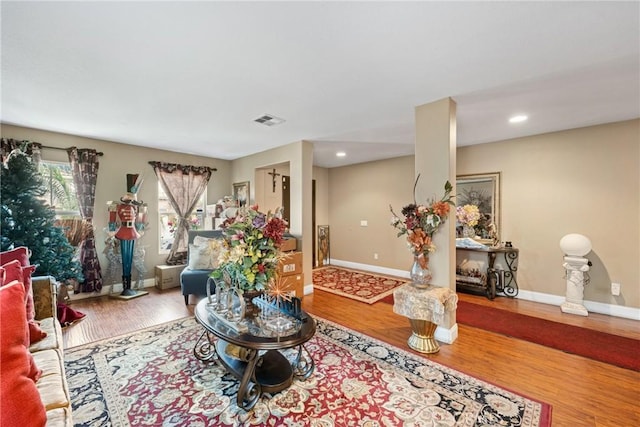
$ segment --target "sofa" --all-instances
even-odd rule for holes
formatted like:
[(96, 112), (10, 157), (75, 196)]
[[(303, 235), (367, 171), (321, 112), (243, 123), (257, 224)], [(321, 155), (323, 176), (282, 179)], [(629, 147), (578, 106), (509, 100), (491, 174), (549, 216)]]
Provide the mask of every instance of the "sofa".
[(29, 349), (34, 358), (36, 365), (42, 370), (42, 374), (36, 385), (47, 414), (47, 426), (72, 426), (71, 400), (64, 369), (62, 328), (57, 318), (57, 284), (54, 278), (50, 276), (40, 276), (32, 278), (32, 284), (34, 296), (35, 318), (39, 323), (42, 330), (48, 334), (45, 338), (31, 345)]
[(70, 394), (65, 375), (63, 356), (63, 341), (61, 325), (57, 318), (57, 304), (56, 283), (53, 277), (31, 277), (36, 267), (29, 264), (29, 252), (24, 246), (13, 250), (0, 253), (0, 341), (0, 376), (2, 377), (0, 399), (0, 426), (72, 426)]
[(214, 286), (213, 281), (208, 281), (209, 276), (216, 266), (216, 256), (210, 239), (221, 239), (223, 235), (221, 230), (189, 230), (188, 236), (187, 264), (180, 275), (180, 283), (186, 306), (189, 302), (189, 295), (198, 295), (203, 296), (207, 294), (206, 285), (210, 283), (212, 294), (214, 291)]

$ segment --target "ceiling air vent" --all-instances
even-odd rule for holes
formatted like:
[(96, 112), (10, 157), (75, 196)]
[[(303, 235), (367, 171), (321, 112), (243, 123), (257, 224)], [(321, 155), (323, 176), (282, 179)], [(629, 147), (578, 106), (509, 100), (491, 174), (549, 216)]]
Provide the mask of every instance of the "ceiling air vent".
[(285, 120), (274, 116), (269, 114), (266, 114), (254, 120), (255, 122), (260, 123), (264, 125), (269, 127), (281, 124), (281, 123), (285, 122)]

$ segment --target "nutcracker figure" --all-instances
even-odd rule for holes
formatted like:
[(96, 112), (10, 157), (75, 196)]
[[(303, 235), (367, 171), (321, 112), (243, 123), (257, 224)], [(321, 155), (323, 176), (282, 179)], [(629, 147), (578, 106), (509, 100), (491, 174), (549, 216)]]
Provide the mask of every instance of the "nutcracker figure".
[(123, 291), (118, 297), (122, 299), (129, 299), (148, 294), (147, 292), (136, 290), (131, 288), (131, 269), (133, 261), (135, 239), (136, 240), (140, 238), (146, 222), (146, 207), (143, 202), (137, 200), (137, 193), (142, 182), (138, 174), (127, 174), (127, 192), (120, 198), (120, 202), (111, 202), (109, 206), (109, 231), (116, 234), (112, 235), (120, 241), (123, 274), (122, 279)]

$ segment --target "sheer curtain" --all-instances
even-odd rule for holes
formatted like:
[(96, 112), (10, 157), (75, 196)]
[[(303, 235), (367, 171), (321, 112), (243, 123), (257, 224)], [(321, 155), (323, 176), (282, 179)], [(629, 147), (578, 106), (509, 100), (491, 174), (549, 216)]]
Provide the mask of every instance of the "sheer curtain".
[(95, 243), (94, 229), (92, 224), (95, 202), (95, 192), (99, 166), (98, 153), (93, 149), (79, 149), (72, 147), (67, 150), (72, 169), (72, 173), (78, 200), (80, 213), (83, 219), (83, 239), (80, 245), (80, 262), (82, 266), (82, 270), (85, 280), (75, 292), (100, 292), (103, 284), (103, 279)]
[(189, 222), (187, 218), (191, 215), (199, 199), (205, 190), (212, 174), (215, 169), (203, 166), (193, 166), (151, 161), (150, 163), (161, 185), (178, 217), (178, 222), (170, 252), (165, 263), (169, 265), (185, 264), (187, 255)]

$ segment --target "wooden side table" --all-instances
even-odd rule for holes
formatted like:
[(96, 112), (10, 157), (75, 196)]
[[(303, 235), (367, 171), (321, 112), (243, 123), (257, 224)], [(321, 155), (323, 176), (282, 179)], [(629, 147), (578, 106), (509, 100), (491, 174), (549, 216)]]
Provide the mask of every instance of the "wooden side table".
[(394, 312), (409, 318), (412, 329), (412, 334), (408, 340), (409, 347), (419, 352), (430, 354), (438, 352), (440, 348), (434, 337), (435, 330), (444, 320), (446, 312), (455, 310), (457, 306), (458, 296), (452, 289), (433, 286), (426, 288), (417, 288), (410, 283), (400, 287), (394, 291)]

